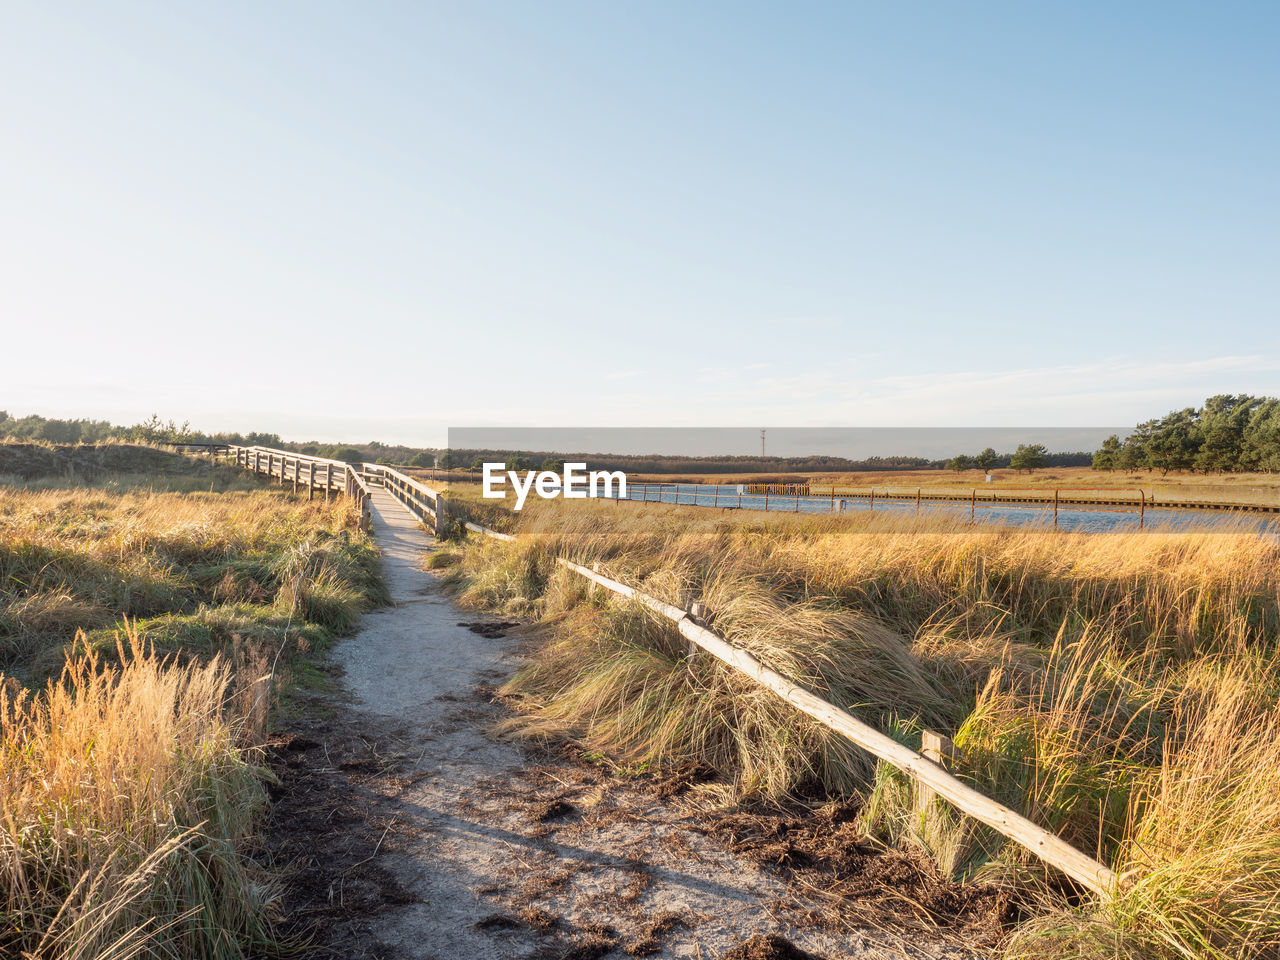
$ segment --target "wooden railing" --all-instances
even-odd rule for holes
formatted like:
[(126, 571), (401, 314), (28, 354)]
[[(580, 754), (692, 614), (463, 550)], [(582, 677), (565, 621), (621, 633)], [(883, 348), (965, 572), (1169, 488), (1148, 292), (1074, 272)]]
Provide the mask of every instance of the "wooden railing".
[[(822, 698), (797, 685), (698, 621), (707, 618), (699, 604), (684, 610), (562, 557), (556, 562), (611, 592), (637, 601), (674, 623), (684, 639), (773, 692), (797, 709), (913, 779), (922, 798), (943, 797), (959, 810), (1017, 843), (1086, 888), (1105, 897), (1115, 894), (1120, 879), (1111, 869), (1015, 811), (991, 799), (947, 771), (937, 750), (932, 756), (916, 752)], [(466, 521), (465, 528), (508, 543), (518, 538)], [(931, 739), (946, 740), (935, 733)]]
[(358, 514), (361, 529), (368, 531), (370, 520), (369, 488), (361, 469), (347, 462), (312, 456), (259, 446), (250, 447), (230, 445), (226, 448), (226, 455), (234, 459), (239, 466), (261, 475), (278, 479), (281, 485), (291, 481), (295, 493), (304, 488), (310, 501), (319, 492), (323, 492), (326, 501), (334, 494), (350, 497)]
[(438, 537), (443, 533), (447, 514), (446, 500), (442, 493), (413, 478), (387, 466), (365, 464), (364, 475), (370, 482), (381, 485), (414, 516), (421, 521)]

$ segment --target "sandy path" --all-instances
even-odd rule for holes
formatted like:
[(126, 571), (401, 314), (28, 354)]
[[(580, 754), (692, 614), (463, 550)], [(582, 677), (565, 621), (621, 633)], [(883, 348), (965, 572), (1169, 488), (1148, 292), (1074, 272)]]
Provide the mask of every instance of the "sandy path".
[[(515, 667), (512, 638), (481, 635), (464, 624), (478, 617), (455, 606), (418, 562), (435, 544), (387, 492), (374, 490), (373, 523), (394, 605), (366, 615), (359, 633), (337, 649), (363, 743), (380, 742), (368, 751), (395, 774), (380, 781), (369, 801), (384, 832), (374, 851), (377, 868), (394, 877), (399, 891), (389, 904), (384, 896), (368, 928), (379, 945), (367, 955), (450, 958), (597, 957), (608, 956), (717, 957), (755, 934), (780, 934), (820, 957), (900, 957), (904, 948), (886, 936), (824, 932), (819, 925), (794, 923), (785, 884), (694, 828), (696, 812), (677, 798), (660, 798), (654, 790), (490, 738), (485, 730), (502, 712), (484, 692), (508, 677)], [(926, 945), (908, 949), (914, 956), (960, 956), (954, 949)]]

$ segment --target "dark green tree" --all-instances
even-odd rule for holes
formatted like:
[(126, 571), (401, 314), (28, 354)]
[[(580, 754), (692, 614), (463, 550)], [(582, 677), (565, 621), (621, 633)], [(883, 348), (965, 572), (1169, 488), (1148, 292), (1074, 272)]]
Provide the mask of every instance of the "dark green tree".
[(1195, 466), (1205, 472), (1226, 472), (1240, 469), (1244, 451), (1244, 433), (1254, 413), (1264, 403), (1263, 399), (1246, 395), (1217, 395), (1208, 399), (1199, 415), (1200, 431), (1203, 438), (1196, 456)]
[(1037, 468), (1045, 466), (1047, 451), (1043, 444), (1019, 444), (1016, 450), (1010, 459), (1010, 467), (1016, 470), (1030, 472)]
[(1093, 455), (1092, 468), (1098, 470), (1105, 470), (1110, 471), (1122, 468), (1122, 443), (1117, 435), (1113, 434), (1104, 441), (1101, 448)]
[(1203, 440), (1198, 412), (1194, 407), (1171, 413), (1156, 423), (1155, 429), (1146, 444), (1147, 462), (1165, 476), (1171, 471), (1189, 470), (1193, 468)]
[(1271, 472), (1280, 470), (1280, 401), (1275, 398), (1265, 398), (1253, 411), (1243, 431), (1240, 467), (1246, 470)]

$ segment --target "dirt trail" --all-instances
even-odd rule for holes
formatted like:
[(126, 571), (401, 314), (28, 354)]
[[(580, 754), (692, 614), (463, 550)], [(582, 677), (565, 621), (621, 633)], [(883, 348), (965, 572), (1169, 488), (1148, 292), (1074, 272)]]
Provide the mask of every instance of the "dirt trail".
[(349, 700), (280, 750), (300, 787), (286, 788), (275, 831), (289, 838), (278, 849), (304, 865), (294, 884), (311, 892), (285, 906), (323, 929), (332, 955), (427, 958), (592, 958), (609, 956), (720, 957), (758, 936), (743, 957), (796, 957), (776, 935), (819, 957), (972, 957), (969, 951), (877, 933), (835, 931), (814, 920), (813, 904), (799, 905), (784, 878), (729, 850), (682, 797), (491, 738), (485, 731), (503, 712), (489, 695), (517, 666), (506, 627), (457, 608), (418, 564), (434, 543), (389, 494), (377, 488), (373, 498), (373, 523), (394, 605), (367, 615), (358, 634), (336, 649)]

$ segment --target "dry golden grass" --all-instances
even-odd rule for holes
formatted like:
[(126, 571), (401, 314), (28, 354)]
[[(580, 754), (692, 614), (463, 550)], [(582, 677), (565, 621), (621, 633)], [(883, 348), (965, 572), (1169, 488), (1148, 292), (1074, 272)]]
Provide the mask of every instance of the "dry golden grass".
[[(455, 573), (470, 601), (543, 616), (552, 630), (509, 689), (525, 714), (514, 727), (530, 736), (566, 737), (632, 764), (701, 765), (720, 773), (724, 800), (811, 793), (863, 793), (865, 827), (888, 840), (922, 846), (955, 875), (1006, 884), (1035, 907), (1036, 918), (1010, 937), (1009, 952), (1020, 956), (1259, 957), (1280, 952), (1280, 821), (1277, 639), (1280, 635), (1280, 549), (1275, 538), (1236, 530), (1094, 535), (968, 526), (937, 517), (740, 515), (634, 504), (536, 502), (519, 516), (520, 544), (471, 543)], [(1108, 863), (1128, 879), (1122, 895), (1071, 907), (1063, 882), (1018, 847), (935, 806), (920, 817), (909, 782), (859, 756), (850, 746), (706, 657), (689, 659), (679, 636), (639, 607), (594, 595), (550, 559), (559, 553), (673, 602), (704, 599), (716, 629), (774, 668), (912, 745), (925, 725), (953, 734), (964, 754), (958, 774)]]
[(88, 652), (69, 662), (62, 677), (41, 694), (0, 689), (0, 879), (6, 923), (0, 930), (0, 950), (30, 957), (234, 956), (244, 947), (270, 942), (267, 921), (274, 888), (243, 856), (266, 795), (254, 745), (260, 742), (264, 713), (237, 704), (229, 668), (217, 658), (202, 666), (176, 667), (142, 651), (135, 637), (130, 648), (120, 650), (120, 667), (106, 667)]
[(308, 657), (384, 596), (376, 573), (376, 552), (346, 503), (310, 503), (233, 475), (215, 475), (194, 488), (191, 479), (112, 478), (93, 488), (48, 481), (0, 488), (0, 955), (31, 958), (240, 957), (270, 949), (274, 884), (251, 860), (255, 828), (266, 803), (260, 748), (270, 705), (292, 677), (311, 675)]
[(35, 680), (60, 672), (64, 647), (78, 629), (105, 628), (100, 637), (109, 651), (113, 646), (111, 626), (124, 617), (143, 618), (142, 635), (177, 648), (185, 645), (171, 636), (178, 626), (213, 625), (218, 636), (208, 641), (227, 641), (234, 630), (220, 630), (231, 613), (238, 613), (241, 634), (283, 629), (289, 621), (338, 630), (352, 623), (369, 596), (378, 595), (373, 549), (344, 503), (306, 502), (272, 489), (180, 492), (145, 487), (116, 492), (85, 487), (43, 488), (0, 487), (0, 670)]

